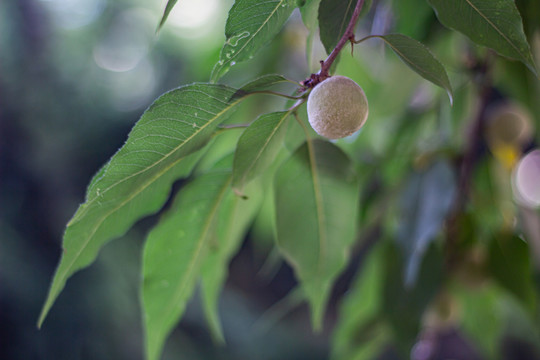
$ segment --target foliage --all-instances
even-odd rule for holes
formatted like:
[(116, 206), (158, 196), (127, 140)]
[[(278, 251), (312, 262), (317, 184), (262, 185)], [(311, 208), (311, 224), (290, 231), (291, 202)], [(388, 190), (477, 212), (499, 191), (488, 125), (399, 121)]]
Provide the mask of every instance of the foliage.
[[(90, 181), (85, 200), (66, 227), (60, 262), (38, 322), (40, 326), (71, 275), (92, 263), (103, 245), (127, 232), (137, 220), (162, 210), (159, 221), (148, 235), (144, 249), (142, 293), (146, 356), (149, 360), (159, 359), (166, 339), (181, 318), (199, 283), (203, 305), (214, 339), (225, 341), (217, 310), (219, 294), (225, 282), (228, 265), (255, 219), (268, 212), (268, 194), (274, 214), (269, 231), (282, 258), (294, 269), (302, 296), (310, 306), (314, 330), (324, 328), (326, 306), (333, 298), (333, 286), (362, 248), (364, 261), (344, 300), (334, 334), (333, 356), (337, 359), (369, 359), (390, 348), (406, 359), (416, 341), (431, 331), (451, 327), (478, 341), (480, 350), (495, 358), (497, 340), (512, 330), (505, 327), (504, 315), (498, 316), (489, 337), (472, 321), (469, 312), (481, 312), (482, 304), (501, 311), (515, 311), (539, 318), (538, 285), (533, 282), (532, 248), (540, 246), (540, 233), (530, 226), (539, 215), (522, 204), (512, 205), (510, 177), (517, 159), (536, 142), (502, 144), (485, 139), (484, 128), (494, 104), (519, 100), (530, 108), (531, 100), (518, 97), (505, 82), (504, 71), (516, 68), (520, 78), (536, 83), (536, 96), (540, 95), (537, 71), (518, 7), (510, 0), (464, 0), (458, 2), (427, 0), (443, 25), (469, 37), (467, 56), (448, 55), (441, 62), (425, 44), (401, 33), (370, 33), (357, 40), (354, 30), (358, 20), (363, 31), (376, 8), (371, 1), (331, 0), (282, 0), (268, 1), (236, 0), (228, 15), (224, 43), (208, 82), (185, 85), (166, 93), (153, 102), (133, 128), (124, 145)], [(306, 123), (304, 104), (311, 89), (331, 73), (361, 73), (372, 110), (369, 129), (334, 143), (316, 136)], [(328, 57), (316, 74), (296, 74), (295, 82), (277, 74), (263, 74), (238, 87), (217, 84), (235, 65), (251, 60), (279, 34), (295, 8), (299, 8), (308, 33), (306, 49), (309, 60), (317, 30)], [(410, 86), (403, 66), (388, 63), (389, 70), (370, 75), (375, 51), (365, 40), (380, 39), (415, 73), (447, 92), (453, 107), (431, 86), (428, 96)], [(242, 105), (257, 96), (278, 95), (286, 101), (256, 118), (240, 118)], [(400, 100), (376, 87), (379, 79), (392, 76), (395, 89), (402, 85), (417, 92)], [(361, 59), (337, 57), (347, 43), (363, 51)], [(234, 148), (222, 150), (220, 140), (232, 132), (239, 132)], [(186, 179), (169, 206), (165, 206), (175, 180)], [(508, 148), (519, 155), (509, 164), (496, 156)], [(177, 0), (169, 0), (158, 29), (162, 28)], [(461, 139), (463, 121), (470, 120), (472, 131), (464, 143)], [(448, 303), (462, 304), (463, 313), (440, 311)], [(519, 321), (535, 335), (539, 328), (520, 314)], [(526, 211), (529, 220), (512, 224), (519, 211)], [(289, 84), (285, 94), (268, 89)], [(494, 57), (492, 50), (521, 64)], [(380, 237), (369, 236), (371, 227), (379, 229)], [(391, 126), (377, 123), (385, 119), (393, 119)], [(434, 47), (446, 47), (444, 37)], [(403, 4), (394, 7), (408, 14)], [(453, 65), (449, 73), (443, 63)]]

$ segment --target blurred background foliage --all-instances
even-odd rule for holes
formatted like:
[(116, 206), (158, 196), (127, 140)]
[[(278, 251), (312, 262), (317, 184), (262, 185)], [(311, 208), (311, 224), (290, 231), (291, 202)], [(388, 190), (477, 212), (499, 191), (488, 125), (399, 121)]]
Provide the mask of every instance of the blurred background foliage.
[[(512, 170), (521, 156), (538, 146), (540, 138), (540, 83), (522, 64), (502, 59), (441, 26), (425, 0), (379, 0), (359, 25), (358, 36), (399, 32), (426, 43), (447, 67), (456, 94), (452, 108), (442, 91), (410, 71), (375, 38), (342, 53), (335, 72), (349, 77), (362, 85), (370, 102), (370, 120), (359, 134), (338, 143), (357, 164), (362, 179), (361, 232), (349, 267), (336, 284), (321, 334), (312, 334), (307, 307), (299, 302), (292, 270), (278, 259), (274, 250), (271, 194), (267, 196), (261, 212), (232, 264), (220, 306), (227, 346), (213, 345), (196, 296), (166, 347), (164, 359), (450, 359), (540, 359), (539, 272), (540, 225), (537, 190), (533, 203), (514, 200)], [(159, 34), (154, 33), (165, 5), (163, 1), (123, 0), (5, 0), (0, 3), (0, 359), (141, 359), (143, 354), (139, 299), (141, 245), (156, 216), (139, 222), (127, 235), (104, 248), (96, 264), (76, 275), (63, 292), (41, 331), (36, 330), (37, 316), (59, 256), (64, 226), (83, 198), (90, 177), (120, 147), (140, 114), (159, 94), (183, 84), (207, 80), (223, 43), (225, 18), (233, 0), (180, 0)], [(316, 38), (310, 55), (306, 56), (307, 31), (297, 10), (277, 38), (251, 61), (235, 66), (223, 81), (236, 87), (262, 74), (279, 73), (299, 82), (309, 76), (326, 54)], [(527, 35), (538, 59), (540, 51), (540, 0), (518, 0)], [(231, 121), (247, 124), (260, 114), (284, 106), (283, 101), (266, 96), (248, 100)], [(231, 131), (219, 137), (197, 171), (233, 149), (240, 132)], [(525, 119), (526, 139), (507, 143), (499, 138), (514, 129), (499, 130), (504, 117)], [(294, 150), (299, 127), (292, 123), (285, 145)], [(472, 165), (464, 184), (457, 169), (468, 160)], [(534, 169), (525, 184), (539, 189), (540, 179)]]

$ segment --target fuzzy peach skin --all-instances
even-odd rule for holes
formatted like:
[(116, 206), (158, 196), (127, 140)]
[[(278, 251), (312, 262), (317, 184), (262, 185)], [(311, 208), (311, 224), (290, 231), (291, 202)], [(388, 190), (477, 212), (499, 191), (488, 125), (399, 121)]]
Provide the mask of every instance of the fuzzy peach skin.
[(313, 129), (320, 135), (330, 139), (338, 139), (351, 135), (360, 129), (364, 124), (368, 116), (368, 104), (366, 96), (362, 88), (355, 81), (343, 76), (332, 76), (314, 87), (308, 98), (307, 107), (308, 119)]

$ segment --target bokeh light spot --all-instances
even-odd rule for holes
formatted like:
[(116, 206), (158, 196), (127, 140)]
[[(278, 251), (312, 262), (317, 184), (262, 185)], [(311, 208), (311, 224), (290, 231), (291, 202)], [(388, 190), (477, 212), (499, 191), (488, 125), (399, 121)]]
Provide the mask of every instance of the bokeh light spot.
[(41, 0), (50, 10), (55, 19), (55, 24), (62, 28), (71, 30), (82, 27), (91, 23), (99, 17), (103, 11), (105, 6), (105, 0)]
[(177, 27), (191, 29), (198, 29), (208, 25), (211, 20), (217, 16), (217, 13), (220, 8), (219, 1), (217, 0), (182, 0), (177, 3), (169, 15), (168, 22)]
[(537, 149), (530, 152), (522, 158), (516, 168), (513, 179), (513, 190), (516, 201), (522, 205), (532, 208), (536, 208), (540, 207), (540, 149)]
[(142, 25), (148, 22), (149, 14), (142, 9), (134, 9), (122, 12), (109, 29), (102, 41), (97, 44), (94, 48), (93, 53), (94, 60), (98, 66), (104, 69), (115, 72), (125, 72), (134, 69), (143, 58), (147, 55), (149, 44), (151, 43), (152, 35), (151, 27)]

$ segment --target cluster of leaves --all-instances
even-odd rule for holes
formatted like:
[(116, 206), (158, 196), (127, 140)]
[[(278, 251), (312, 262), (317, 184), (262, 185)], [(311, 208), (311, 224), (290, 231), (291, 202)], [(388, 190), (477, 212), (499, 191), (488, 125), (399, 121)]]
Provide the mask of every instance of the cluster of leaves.
[[(351, 20), (357, 0), (276, 0), (270, 1), (236, 0), (229, 13), (225, 31), (226, 40), (211, 75), (211, 82), (185, 85), (162, 95), (147, 109), (131, 131), (125, 144), (94, 177), (88, 187), (86, 199), (68, 224), (64, 236), (63, 253), (40, 318), (40, 325), (69, 277), (94, 261), (99, 251), (107, 242), (124, 234), (139, 219), (159, 211), (168, 199), (172, 184), (179, 179), (189, 178), (148, 236), (144, 250), (142, 295), (147, 359), (159, 359), (166, 338), (180, 319), (188, 301), (199, 283), (209, 325), (216, 339), (223, 340), (217, 309), (218, 296), (226, 278), (228, 264), (258, 213), (265, 193), (273, 196), (276, 243), (282, 255), (294, 269), (304, 297), (310, 303), (314, 328), (320, 328), (333, 284), (348, 263), (352, 247), (364, 232), (359, 229), (360, 220), (366, 218), (366, 205), (361, 205), (361, 165), (350, 158), (341, 144), (314, 137), (298, 114), (309, 92), (301, 93), (280, 110), (262, 115), (246, 127), (230, 125), (231, 116), (244, 100), (277, 84), (291, 82), (280, 75), (264, 75), (238, 89), (215, 83), (236, 64), (251, 59), (259, 50), (276, 36), (295, 8), (299, 7), (311, 41), (317, 30), (327, 53), (335, 48)], [(429, 246), (438, 236), (451, 210), (457, 191), (455, 169), (447, 160), (438, 160), (408, 177), (401, 196), (403, 218), (399, 225), (397, 241), (403, 245), (406, 261), (402, 261), (392, 246), (378, 245), (370, 253), (362, 271), (344, 305), (351, 315), (340, 323), (336, 332), (336, 354), (345, 358), (364, 358), (377, 351), (393, 337), (389, 325), (403, 329), (404, 339), (396, 339), (397, 343), (411, 344), (419, 329), (419, 319), (439, 288), (441, 255)], [(512, 0), (459, 0), (453, 1), (429, 0), (441, 23), (468, 36), (472, 41), (493, 49), (503, 56), (520, 61), (536, 75), (536, 69), (523, 29), (521, 16)], [(382, 39), (406, 65), (424, 78), (445, 89), (452, 101), (453, 91), (445, 68), (423, 44), (402, 34), (372, 34), (355, 42), (375, 38)], [(213, 143), (230, 128), (243, 130), (233, 154), (213, 155), (214, 161), (202, 171), (196, 166), (215, 150)], [(403, 322), (402, 308), (411, 303), (414, 309)], [(177, 1), (169, 0), (160, 27)], [(303, 132), (289, 132), (295, 117)], [(366, 1), (360, 17), (368, 13), (372, 1)], [(384, 311), (389, 316), (384, 322), (379, 315)], [(523, 293), (532, 303), (530, 292)], [(400, 275), (403, 267), (406, 283)], [(400, 297), (403, 302), (389, 301)]]

